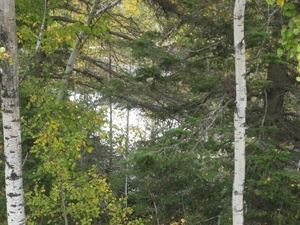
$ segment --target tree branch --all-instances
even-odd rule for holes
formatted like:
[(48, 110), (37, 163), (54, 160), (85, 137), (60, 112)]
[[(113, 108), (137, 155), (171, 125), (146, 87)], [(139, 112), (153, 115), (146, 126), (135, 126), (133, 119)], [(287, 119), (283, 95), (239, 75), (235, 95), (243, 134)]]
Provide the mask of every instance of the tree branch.
[(44, 8), (42, 24), (41, 25), (39, 35), (37, 37), (37, 41), (34, 53), (31, 55), (26, 65), (25, 70), (23, 74), (20, 78), (19, 83), (23, 82), (22, 81), (27, 75), (31, 62), (33, 58), (38, 52), (40, 48), (42, 41), (42, 37), (45, 30), (46, 15), (47, 11), (47, 0), (44, 0)]

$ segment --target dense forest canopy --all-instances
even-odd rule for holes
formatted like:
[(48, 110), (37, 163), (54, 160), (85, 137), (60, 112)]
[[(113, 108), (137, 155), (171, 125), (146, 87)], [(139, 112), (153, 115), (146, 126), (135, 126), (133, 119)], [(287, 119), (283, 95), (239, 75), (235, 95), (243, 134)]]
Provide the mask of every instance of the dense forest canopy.
[[(233, 181), (234, 135), (234, 112), (236, 108), (236, 91), (233, 37), (233, 2), (222, 0), (150, 0), (76, 0), (72, 1), (54, 0), (16, 0), (15, 4), (19, 59), (20, 101), (22, 144), (22, 163), (26, 218), (28, 224), (174, 224), (232, 224), (231, 194)], [(244, 206), (245, 224), (298, 224), (300, 219), (300, 178), (299, 174), (300, 150), (300, 115), (299, 61), (300, 6), (297, 1), (281, 1), (249, 0), (246, 5), (245, 24), (247, 97), (246, 124), (246, 178), (244, 194)], [(1, 172), (0, 187), (0, 224), (6, 224), (5, 186), (5, 175)], [(5, 61), (9, 56), (0, 39), (0, 61)], [(0, 167), (4, 172), (5, 162), (2, 142)]]

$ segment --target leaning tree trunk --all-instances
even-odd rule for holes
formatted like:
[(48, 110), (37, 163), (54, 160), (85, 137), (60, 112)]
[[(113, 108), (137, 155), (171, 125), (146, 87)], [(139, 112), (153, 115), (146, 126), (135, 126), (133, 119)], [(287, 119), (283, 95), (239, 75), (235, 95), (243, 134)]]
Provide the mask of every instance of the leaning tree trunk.
[[(61, 102), (64, 99), (65, 95), (66, 87), (65, 87), (68, 83), (72, 72), (75, 66), (77, 58), (80, 54), (80, 51), (85, 42), (86, 42), (89, 35), (83, 31), (80, 31), (78, 36), (76, 40), (75, 46), (71, 51), (71, 53), (68, 60), (64, 75), (62, 79), (63, 85), (58, 92), (57, 98), (57, 102)], [(101, 7), (102, 2), (99, 0), (95, 0), (90, 10), (84, 23), (85, 25), (90, 26), (91, 26), (94, 21), (95, 20), (105, 12), (110, 9), (112, 8), (121, 2), (121, 0), (116, 0), (108, 4), (106, 4), (106, 6), (102, 8)]]
[(0, 0), (0, 47), (4, 47), (7, 53), (7, 57), (2, 61), (2, 89), (1, 93), (2, 103), (2, 114), (3, 124), (4, 146), (5, 168), (6, 198), (8, 225), (16, 225), (25, 224), (24, 195), (23, 188), (22, 165), (21, 133), (20, 124), (19, 97), (19, 67), (17, 43), (16, 29), (15, 10), (14, 0)]
[(246, 111), (247, 102), (246, 81), (246, 70), (245, 53), (244, 30), (244, 15), (246, 0), (236, 0), (234, 10), (234, 36), (235, 58), (235, 69), (236, 91), (236, 107), (234, 115), (234, 136), (235, 140), (234, 161), (234, 177), (232, 199), (233, 225), (240, 225), (244, 224), (243, 201), (243, 197), (245, 178), (245, 133)]

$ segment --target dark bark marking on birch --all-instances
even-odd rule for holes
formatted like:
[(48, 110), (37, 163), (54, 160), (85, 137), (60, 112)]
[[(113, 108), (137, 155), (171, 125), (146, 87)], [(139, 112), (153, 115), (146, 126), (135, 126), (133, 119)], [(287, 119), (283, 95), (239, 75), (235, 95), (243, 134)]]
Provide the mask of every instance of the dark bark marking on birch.
[(11, 175), (11, 180), (17, 180), (21, 177), (19, 176), (14, 172), (12, 172)]
[(12, 112), (14, 111), (10, 110), (3, 109), (3, 112), (8, 113), (14, 113)]
[(12, 198), (13, 197), (17, 197), (21, 195), (22, 194), (10, 193), (7, 195)]
[(5, 155), (5, 161), (8, 167), (12, 169), (15, 168), (13, 166), (8, 163), (6, 159), (7, 157)]
[(9, 97), (8, 91), (4, 88), (2, 90), (2, 97), (5, 98)]

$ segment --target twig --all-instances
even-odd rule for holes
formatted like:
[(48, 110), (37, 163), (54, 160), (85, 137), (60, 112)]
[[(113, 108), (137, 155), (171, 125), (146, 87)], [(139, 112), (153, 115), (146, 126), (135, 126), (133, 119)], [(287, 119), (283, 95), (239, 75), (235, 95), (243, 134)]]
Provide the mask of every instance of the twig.
[(31, 55), (26, 65), (26, 66), (25, 70), (23, 74), (20, 78), (19, 83), (21, 83), (27, 75), (31, 62), (33, 58), (38, 52), (40, 48), (42, 41), (43, 34), (45, 30), (46, 15), (47, 11), (47, 0), (44, 0), (44, 10), (42, 23), (40, 29), (39, 35), (37, 37), (37, 41), (34, 53)]
[(27, 162), (28, 155), (28, 151), (27, 151), (23, 162), (22, 165), (22, 167), (24, 167), (26, 160)]

